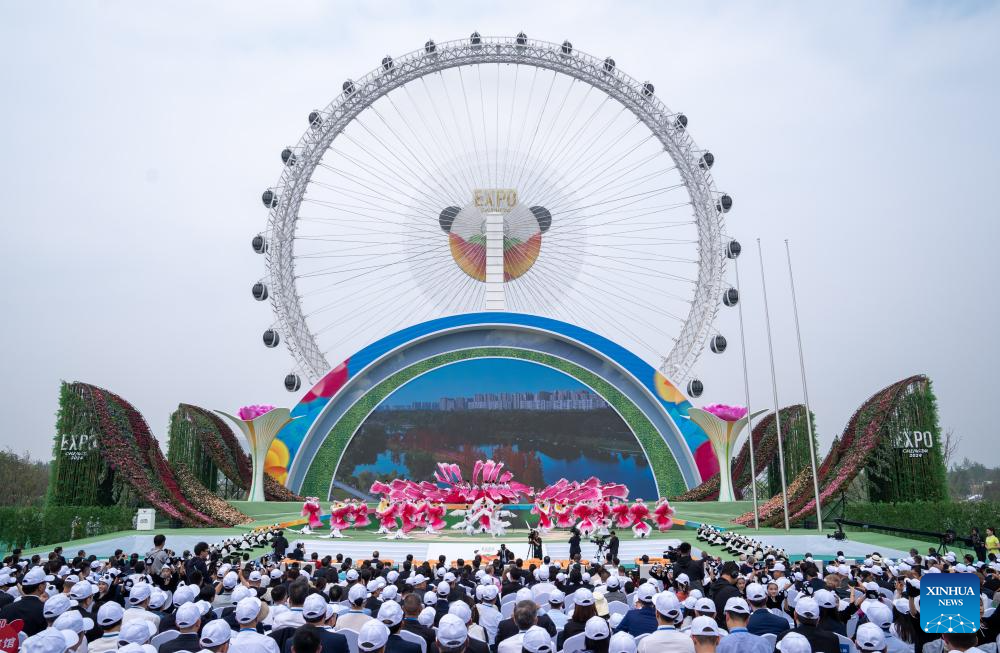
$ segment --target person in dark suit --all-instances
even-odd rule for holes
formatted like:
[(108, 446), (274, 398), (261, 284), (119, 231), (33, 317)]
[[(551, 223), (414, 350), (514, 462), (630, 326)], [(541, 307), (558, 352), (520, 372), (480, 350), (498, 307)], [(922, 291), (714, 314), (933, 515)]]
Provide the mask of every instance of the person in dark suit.
[(781, 634), (778, 638), (779, 643), (789, 632), (795, 632), (804, 636), (809, 642), (814, 653), (838, 653), (840, 649), (839, 638), (832, 632), (818, 628), (818, 624), (820, 616), (820, 610), (816, 601), (811, 597), (801, 597), (796, 601), (794, 616), (796, 627)]
[(196, 604), (192, 602), (179, 606), (173, 615), (176, 627), (181, 634), (176, 638), (159, 646), (160, 653), (175, 653), (179, 651), (196, 651), (201, 649), (199, 642), (199, 634), (201, 626), (201, 615), (200, 610)]
[(505, 544), (501, 544), (499, 550), (497, 554), (499, 558), (503, 564), (507, 564), (513, 561), (515, 557), (512, 551), (508, 549)]
[(556, 626), (548, 615), (538, 615), (537, 606), (534, 602), (525, 600), (517, 603), (511, 618), (503, 620), (499, 623), (496, 639), (497, 644), (506, 639), (513, 636), (527, 629), (521, 627), (521, 623), (518, 619), (519, 612), (525, 621), (530, 616), (532, 621), (532, 625), (536, 625), (546, 630), (550, 636), (555, 637), (557, 633)]
[(771, 612), (766, 608), (767, 596), (766, 589), (760, 583), (751, 583), (746, 586), (746, 594), (752, 610), (747, 626), (748, 631), (752, 634), (756, 635), (773, 634), (777, 636), (782, 634), (790, 628), (786, 619)]
[(571, 530), (571, 536), (569, 540), (569, 555), (571, 559), (575, 559), (577, 556), (582, 555), (581, 540), (580, 531), (574, 527)]
[(613, 529), (610, 533), (610, 537), (608, 543), (608, 555), (611, 561), (618, 560), (620, 541), (615, 531)]
[(199, 572), (202, 580), (209, 578), (206, 562), (209, 556), (209, 547), (207, 542), (198, 542), (194, 548), (194, 556), (188, 559), (185, 563), (185, 574), (187, 583), (191, 584), (195, 582), (194, 573), (195, 571)]
[(407, 640), (399, 635), (403, 622), (404, 615), (403, 610), (394, 600), (384, 603), (377, 615), (377, 619), (383, 623), (389, 630), (389, 636), (384, 651), (388, 653), (421, 653), (421, 648), (419, 644)]
[(284, 536), (282, 531), (277, 531), (272, 540), (273, 557), (272, 557), (275, 563), (279, 563), (285, 556), (285, 554), (289, 546), (289, 542)]
[(673, 574), (675, 579), (682, 574), (686, 574), (690, 581), (690, 589), (703, 590), (702, 582), (704, 577), (704, 561), (700, 559), (696, 560), (692, 557), (692, 548), (690, 543), (683, 542), (678, 546), (679, 556), (673, 566)]
[(427, 650), (432, 652), (435, 639), (435, 633), (434, 629), (419, 623), (418, 617), (423, 608), (422, 600), (418, 595), (410, 593), (404, 598), (402, 606), (404, 611), (404, 615), (402, 623), (402, 629), (411, 632), (424, 638), (427, 643)]
[(45, 592), (46, 584), (52, 581), (53, 577), (45, 574), (41, 567), (33, 567), (22, 577), (20, 590), (22, 595), (20, 600), (10, 603), (0, 611), (0, 620), (11, 622), (19, 619), (24, 622), (23, 632), (28, 636), (32, 636), (46, 629), (48, 625), (44, 613), (44, 607), (42, 596)]
[(270, 635), (280, 644), (283, 653), (291, 653), (296, 635), (303, 630), (308, 630), (318, 636), (323, 651), (327, 653), (350, 653), (346, 637), (342, 634), (323, 628), (326, 620), (327, 603), (323, 595), (318, 593), (308, 596), (303, 603), (302, 614), (305, 624), (295, 629), (291, 636), (282, 632), (289, 628), (283, 628)]

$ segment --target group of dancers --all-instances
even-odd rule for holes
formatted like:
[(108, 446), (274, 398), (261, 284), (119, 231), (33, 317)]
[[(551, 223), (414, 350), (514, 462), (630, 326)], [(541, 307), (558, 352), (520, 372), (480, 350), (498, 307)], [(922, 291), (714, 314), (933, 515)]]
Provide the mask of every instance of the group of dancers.
[[(654, 527), (661, 532), (672, 528), (674, 511), (666, 499), (659, 499), (651, 510), (641, 498), (631, 502), (614, 497), (568, 503), (537, 498), (529, 512), (539, 518), (536, 524), (526, 526), (544, 535), (555, 529), (576, 529), (585, 537), (592, 535), (607, 535), (611, 529), (631, 529), (636, 538), (646, 538)], [(409, 539), (414, 531), (432, 535), (439, 534), (447, 528), (445, 503), (425, 500), (394, 499), (384, 496), (374, 510), (358, 499), (334, 502), (329, 507), (329, 533), (321, 537), (343, 538), (349, 528), (363, 528), (372, 523), (368, 515), (373, 515), (379, 525), (377, 533), (385, 539)], [(515, 516), (508, 504), (494, 501), (488, 497), (480, 497), (463, 508), (453, 510), (450, 515), (459, 519), (450, 528), (468, 535), (486, 534), (498, 537), (505, 535), (512, 522), (508, 520)], [(322, 507), (318, 497), (307, 497), (301, 514), (309, 520), (299, 533), (310, 534), (322, 529)]]

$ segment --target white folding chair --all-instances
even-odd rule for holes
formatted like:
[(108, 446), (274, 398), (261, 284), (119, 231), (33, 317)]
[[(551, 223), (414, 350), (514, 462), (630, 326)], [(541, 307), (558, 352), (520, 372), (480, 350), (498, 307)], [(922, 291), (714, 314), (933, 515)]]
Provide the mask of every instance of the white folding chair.
[(351, 653), (359, 653), (358, 644), (358, 640), (359, 632), (349, 629), (343, 629), (338, 631), (340, 634), (344, 635), (347, 640), (348, 648)]
[(550, 597), (550, 593), (542, 593), (534, 598), (535, 603), (541, 606), (547, 605)]
[(849, 638), (838, 633), (834, 633), (837, 635), (839, 642), (840, 653), (859, 653), (857, 648), (853, 641)]
[(427, 646), (427, 642), (425, 638), (410, 631), (404, 630), (400, 630), (398, 633), (402, 639), (419, 645), (421, 649), (422, 653), (426, 653)]
[(767, 642), (767, 643), (771, 651), (774, 651), (775, 649), (777, 639), (777, 635), (773, 633), (767, 633), (760, 636)]
[(610, 601), (608, 605), (609, 614), (623, 614), (623, 615), (629, 611), (628, 605), (620, 601)]
[(516, 593), (511, 593), (502, 597), (500, 602), (501, 606), (512, 602), (516, 602)]
[(634, 638), (637, 645), (643, 638), (648, 637), (649, 633), (648, 633), (644, 633), (639, 635)]
[(511, 618), (513, 612), (517, 604), (513, 602), (509, 602), (501, 605), (501, 614), (504, 619)]
[(220, 619), (225, 608), (223, 607), (217, 607), (219, 608), (214, 608), (212, 611), (215, 616)]
[(155, 648), (159, 649), (160, 646), (165, 643), (176, 639), (180, 633), (176, 630), (168, 630), (158, 634), (152, 638), (151, 643)]
[(846, 625), (846, 632), (848, 637), (852, 637), (855, 635), (857, 628), (859, 624), (859, 618), (856, 613), (849, 618), (849, 619)]
[(561, 653), (575, 653), (586, 650), (585, 647), (585, 633), (580, 633), (565, 639)]

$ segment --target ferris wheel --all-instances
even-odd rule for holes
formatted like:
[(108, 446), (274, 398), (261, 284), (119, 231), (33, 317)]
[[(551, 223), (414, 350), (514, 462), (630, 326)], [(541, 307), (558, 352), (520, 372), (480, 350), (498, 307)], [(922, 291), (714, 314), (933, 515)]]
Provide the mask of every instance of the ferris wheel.
[(736, 305), (740, 294), (723, 283), (726, 259), (739, 256), (739, 243), (724, 236), (724, 219), (733, 199), (716, 189), (711, 173), (715, 155), (696, 146), (689, 133), (687, 115), (669, 110), (655, 95), (653, 84), (632, 79), (612, 60), (578, 52), (569, 41), (557, 44), (517, 37), (484, 37), (475, 32), (467, 39), (434, 43), (398, 58), (387, 56), (365, 77), (343, 81), (342, 92), (326, 108), (312, 111), (303, 137), (280, 153), (284, 168), (280, 180), (261, 195), (269, 212), (266, 230), (253, 237), (253, 250), (267, 258), (267, 274), (251, 288), (255, 300), (272, 302), (276, 320), (262, 336), (268, 348), (284, 343), (297, 363), (284, 382), (290, 392), (315, 381), (359, 348), (405, 326), (448, 315), (495, 310), (528, 313), (563, 320), (598, 333), (634, 351), (675, 382), (688, 381), (688, 394), (701, 395), (702, 383), (689, 374), (705, 345), (720, 354), (727, 342), (712, 326), (719, 304)]

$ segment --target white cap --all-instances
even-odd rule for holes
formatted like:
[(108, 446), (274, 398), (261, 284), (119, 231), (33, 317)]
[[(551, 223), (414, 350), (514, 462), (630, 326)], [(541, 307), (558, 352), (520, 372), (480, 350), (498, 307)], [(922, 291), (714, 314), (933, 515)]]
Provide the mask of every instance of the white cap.
[(384, 600), (395, 600), (398, 595), (398, 588), (394, 585), (388, 585), (382, 590), (381, 597)]
[(639, 586), (636, 591), (636, 599), (641, 602), (646, 603), (652, 602), (653, 598), (657, 591), (655, 586), (647, 582)]
[(555, 653), (555, 647), (553, 646), (551, 638), (546, 630), (538, 626), (533, 626), (524, 633), (522, 641), (522, 648), (530, 653)]
[(377, 619), (387, 625), (394, 626), (400, 623), (403, 618), (403, 611), (399, 604), (394, 601), (384, 601), (380, 607), (377, 614)]
[(574, 593), (574, 605), (589, 606), (594, 605), (595, 600), (592, 592), (585, 588), (579, 588)]
[(869, 605), (865, 610), (865, 614), (868, 618), (870, 622), (882, 629), (886, 629), (892, 624), (893, 620), (892, 610), (884, 604), (880, 602)]
[(611, 634), (611, 630), (606, 620), (598, 616), (593, 616), (586, 621), (585, 628), (585, 637), (592, 640), (604, 640), (610, 638)]
[(719, 636), (723, 633), (718, 629), (715, 619), (707, 616), (700, 616), (693, 619), (690, 626), (690, 634), (693, 636)]
[(231, 639), (232, 631), (228, 623), (222, 619), (215, 619), (206, 624), (203, 629), (199, 641), (200, 645), (204, 648), (214, 648), (220, 646)]
[(606, 585), (609, 589), (615, 589), (619, 588), (621, 584), (621, 580), (619, 576), (615, 575), (612, 575), (607, 578)]
[(224, 576), (222, 582), (224, 588), (230, 590), (236, 587), (239, 581), (239, 578), (237, 573), (233, 571), (228, 571)]
[(365, 587), (359, 584), (356, 584), (351, 587), (348, 594), (348, 599), (352, 604), (367, 598), (367, 592)]
[(195, 589), (191, 586), (182, 586), (184, 585), (178, 587), (173, 596), (173, 603), (176, 607), (193, 601)]
[(811, 597), (806, 596), (798, 599), (795, 605), (794, 612), (800, 616), (811, 619), (818, 619), (820, 614), (818, 603)]
[(131, 643), (121, 646), (117, 649), (117, 653), (157, 653), (157, 649), (150, 644), (144, 644), (142, 645), (138, 644)]
[(52, 629), (46, 629), (35, 635), (26, 639), (19, 649), (25, 653), (64, 653), (69, 646), (75, 646), (79, 640), (79, 635), (71, 632)]
[(715, 603), (711, 599), (705, 598), (701, 598), (696, 601), (694, 608), (695, 611), (715, 615), (717, 611)]
[(369, 620), (362, 625), (358, 635), (358, 650), (367, 652), (378, 650), (386, 645), (389, 637), (389, 630), (381, 621), (375, 620)]
[(565, 599), (565, 594), (561, 590), (555, 589), (549, 595), (549, 603), (551, 604), (556, 603), (560, 604), (564, 603)]
[(282, 572), (278, 569), (274, 569), (269, 572), (269, 577), (273, 580), (277, 580), (281, 578), (282, 576)]
[(55, 594), (46, 600), (43, 607), (43, 614), (46, 619), (54, 619), (65, 612), (72, 607), (76, 607), (76, 602), (71, 600), (66, 594)]
[(467, 641), (468, 635), (468, 630), (465, 622), (459, 617), (452, 614), (442, 616), (437, 630), (436, 639), (438, 643), (445, 647), (452, 648), (456, 648), (463, 645)]
[(831, 591), (824, 589), (819, 589), (814, 592), (813, 597), (820, 608), (833, 608), (838, 606), (839, 602), (839, 597)]
[(250, 597), (256, 597), (257, 595), (255, 590), (246, 586), (240, 585), (231, 593), (231, 598), (234, 605), (245, 598)]
[(395, 570), (390, 570), (386, 576), (387, 581), (390, 583), (394, 583), (398, 580), (399, 576), (399, 572)]
[(533, 593), (531, 589), (527, 588), (521, 588), (515, 594), (517, 602), (526, 601), (533, 601), (534, 599)]
[(468, 604), (463, 601), (455, 601), (450, 604), (448, 614), (453, 615), (457, 617), (467, 624), (472, 620), (472, 611)]
[[(303, 617), (307, 619), (318, 619), (326, 617), (326, 612), (327, 602), (321, 593), (315, 593), (309, 595), (303, 603)], [(352, 602), (355, 600), (352, 595)], [(363, 587), (360, 591), (364, 592)]]
[(123, 624), (118, 637), (119, 642), (124, 642), (140, 644), (146, 644), (156, 634), (157, 630), (153, 623), (144, 619), (135, 619)]
[(79, 611), (73, 610), (65, 612), (55, 619), (52, 627), (56, 629), (70, 631), (79, 634), (90, 630), (94, 628), (94, 624), (93, 620), (83, 617)]
[(755, 602), (765, 600), (767, 596), (766, 588), (760, 583), (749, 583), (745, 587), (747, 599)]
[(748, 603), (742, 597), (732, 597), (727, 600), (724, 608), (724, 612), (732, 612), (738, 614), (743, 614), (750, 615), (750, 609)]
[(133, 586), (128, 598), (128, 603), (133, 606), (138, 605), (150, 598), (152, 590), (152, 586), (147, 583), (138, 583)]
[(418, 623), (425, 626), (429, 627), (433, 626), (434, 621), (436, 617), (436, 610), (432, 607), (425, 607), (418, 616)]
[(494, 585), (490, 584), (483, 587), (482, 595), (485, 600), (491, 601), (497, 598), (499, 592), (498, 588)]
[(690, 580), (689, 576), (685, 573), (681, 573), (675, 579), (678, 584), (690, 585)]
[(262, 576), (260, 572), (256, 570), (252, 570), (248, 576), (248, 582), (259, 582), (262, 580)]
[(73, 586), (69, 594), (70, 598), (76, 600), (84, 600), (90, 597), (94, 594), (94, 586), (88, 582), (81, 582), (83, 583), (78, 583)]
[(41, 567), (35, 566), (28, 570), (21, 580), (21, 585), (36, 585), (50, 582), (54, 580), (54, 576), (45, 574)]
[(346, 572), (346, 580), (350, 582), (357, 581), (359, 578), (359, 573), (356, 569), (352, 568)]
[(855, 641), (860, 651), (883, 651), (886, 646), (883, 629), (873, 623), (865, 623), (858, 626), (855, 636)]
[(177, 626), (181, 628), (188, 628), (194, 625), (201, 617), (201, 612), (197, 605), (191, 602), (187, 602), (177, 608), (175, 615), (175, 621)]
[(780, 571), (781, 572), (785, 572), (786, 570), (784, 564), (780, 562), (776, 562), (776, 563), (772, 565), (771, 570), (776, 572)]
[(610, 640), (608, 653), (636, 653), (637, 649), (637, 645), (633, 636), (625, 632), (614, 633)]
[(812, 647), (808, 639), (799, 633), (789, 632), (776, 644), (776, 649), (782, 653), (812, 653)]
[(423, 599), (423, 604), (426, 606), (434, 606), (438, 603), (438, 598), (436, 592), (429, 591), (424, 594)]
[(900, 598), (893, 601), (893, 605), (895, 609), (903, 614), (909, 614), (909, 606), (908, 599), (904, 598)]
[(105, 603), (98, 609), (97, 616), (98, 625), (104, 627), (116, 624), (121, 621), (124, 615), (124, 610), (118, 602), (110, 601)]
[(657, 612), (666, 617), (675, 618), (681, 614), (681, 606), (675, 594), (668, 592), (664, 592), (656, 595), (653, 600), (654, 605)]
[(451, 592), (451, 588), (449, 584), (445, 581), (441, 581), (437, 586), (436, 591), (437, 595), (441, 597), (446, 597)]

